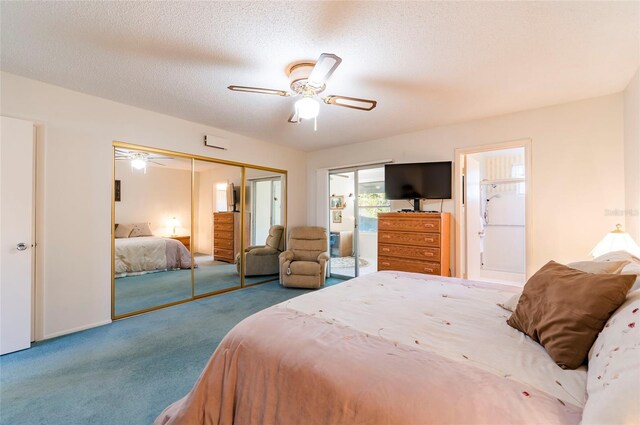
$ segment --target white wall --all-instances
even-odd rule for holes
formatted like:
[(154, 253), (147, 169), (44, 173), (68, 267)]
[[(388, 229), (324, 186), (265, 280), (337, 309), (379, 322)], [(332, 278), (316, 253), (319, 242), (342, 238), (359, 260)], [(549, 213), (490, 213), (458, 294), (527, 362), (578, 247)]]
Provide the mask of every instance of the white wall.
[[(621, 218), (604, 215), (607, 209), (621, 209), (625, 207), (624, 168), (623, 98), (622, 93), (603, 97), (452, 125), (309, 153), (307, 157), (307, 182), (309, 194), (317, 188), (316, 170), (389, 159), (402, 162), (453, 160), (455, 148), (492, 144), (500, 142), (525, 139), (532, 139), (533, 258), (528, 266), (529, 275), (550, 259), (565, 262), (588, 258), (588, 254), (593, 247)], [(310, 195), (307, 211), (309, 223), (325, 224), (318, 212), (322, 200)], [(444, 211), (453, 211), (453, 201), (446, 201)], [(422, 209), (439, 209), (439, 205), (426, 205)]]
[(626, 201), (625, 207), (626, 217), (626, 229), (636, 242), (640, 245), (640, 68), (635, 74), (624, 93), (624, 130), (625, 164), (624, 162)]
[[(234, 134), (226, 131), (133, 107), (2, 72), (0, 102), (2, 115), (34, 121), (38, 126), (38, 228), (36, 304), (36, 338), (41, 339), (109, 322), (111, 298), (111, 242), (110, 238), (112, 161), (112, 141), (116, 140), (206, 156), (285, 169), (289, 171), (288, 223), (292, 226), (306, 224), (306, 185), (305, 154), (296, 150)], [(227, 138), (231, 143), (230, 151), (221, 151), (203, 146), (203, 134), (211, 134)]]
[(128, 161), (116, 161), (116, 179), (121, 180), (121, 201), (115, 203), (115, 222), (124, 224), (148, 222), (154, 236), (169, 236), (174, 232), (169, 219), (175, 216), (179, 224), (176, 228), (176, 234), (184, 236), (190, 234), (191, 210), (191, 174), (189, 170), (167, 168), (158, 166), (148, 166), (145, 174), (139, 170), (133, 170)]

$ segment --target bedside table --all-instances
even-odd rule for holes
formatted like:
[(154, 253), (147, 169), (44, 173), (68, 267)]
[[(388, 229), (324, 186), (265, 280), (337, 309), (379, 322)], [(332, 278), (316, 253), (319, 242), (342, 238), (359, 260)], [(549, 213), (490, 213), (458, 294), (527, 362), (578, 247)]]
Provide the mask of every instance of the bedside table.
[(169, 238), (177, 240), (181, 242), (187, 249), (188, 250), (190, 250), (190, 236), (170, 236)]

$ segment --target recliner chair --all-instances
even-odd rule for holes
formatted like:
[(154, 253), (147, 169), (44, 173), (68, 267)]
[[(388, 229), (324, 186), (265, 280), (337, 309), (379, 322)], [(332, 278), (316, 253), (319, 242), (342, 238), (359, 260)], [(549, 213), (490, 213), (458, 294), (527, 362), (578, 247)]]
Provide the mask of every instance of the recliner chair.
[[(268, 236), (265, 245), (254, 245), (245, 248), (245, 276), (276, 275), (279, 271), (279, 262), (278, 258), (284, 247), (284, 227), (280, 225), (275, 225), (270, 227)], [(236, 257), (237, 273), (241, 274), (240, 253)]]
[(326, 228), (321, 227), (297, 227), (290, 230), (287, 249), (279, 255), (280, 271), (280, 283), (286, 287), (308, 288), (315, 289), (324, 286), (327, 267), (327, 263), (329, 259)]

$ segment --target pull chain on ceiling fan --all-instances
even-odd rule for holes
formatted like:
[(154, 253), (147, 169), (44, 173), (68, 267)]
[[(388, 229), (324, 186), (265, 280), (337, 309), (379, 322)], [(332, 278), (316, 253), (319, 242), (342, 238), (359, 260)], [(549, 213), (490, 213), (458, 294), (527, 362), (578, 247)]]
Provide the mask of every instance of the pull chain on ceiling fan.
[(314, 130), (317, 129), (317, 118), (320, 108), (319, 98), (326, 104), (367, 111), (371, 110), (376, 107), (377, 101), (336, 95), (330, 95), (323, 98), (318, 95), (326, 89), (326, 83), (341, 62), (341, 58), (333, 54), (323, 53), (316, 62), (302, 62), (292, 64), (288, 69), (288, 74), (290, 81), (290, 87), (293, 93), (282, 90), (232, 85), (227, 88), (234, 91), (276, 95), (286, 97), (302, 96), (294, 105), (294, 111), (287, 121), (291, 123), (298, 123), (304, 119), (314, 119)]

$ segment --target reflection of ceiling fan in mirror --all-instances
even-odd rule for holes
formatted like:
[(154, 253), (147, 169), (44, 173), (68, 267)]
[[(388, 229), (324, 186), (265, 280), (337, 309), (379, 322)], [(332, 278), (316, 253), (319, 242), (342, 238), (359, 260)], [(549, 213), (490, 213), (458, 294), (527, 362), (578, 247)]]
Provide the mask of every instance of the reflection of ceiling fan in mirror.
[(369, 111), (376, 107), (377, 101), (336, 95), (330, 95), (322, 98), (318, 95), (325, 90), (327, 81), (342, 61), (340, 57), (333, 54), (323, 53), (316, 62), (310, 61), (297, 62), (290, 65), (287, 72), (290, 80), (290, 87), (294, 93), (283, 90), (268, 89), (262, 88), (230, 85), (228, 89), (235, 91), (276, 95), (285, 97), (302, 96), (295, 104), (293, 113), (288, 120), (291, 123), (298, 123), (303, 119), (316, 119), (319, 113), (320, 102), (316, 99), (320, 98), (324, 103), (354, 109)]
[(138, 170), (143, 170), (146, 174), (146, 169), (147, 163), (152, 163), (161, 166), (166, 166), (156, 160), (171, 159), (170, 157), (157, 154), (148, 153), (148, 152), (130, 150), (119, 148), (115, 148), (115, 160), (126, 160), (130, 162), (132, 168)]

